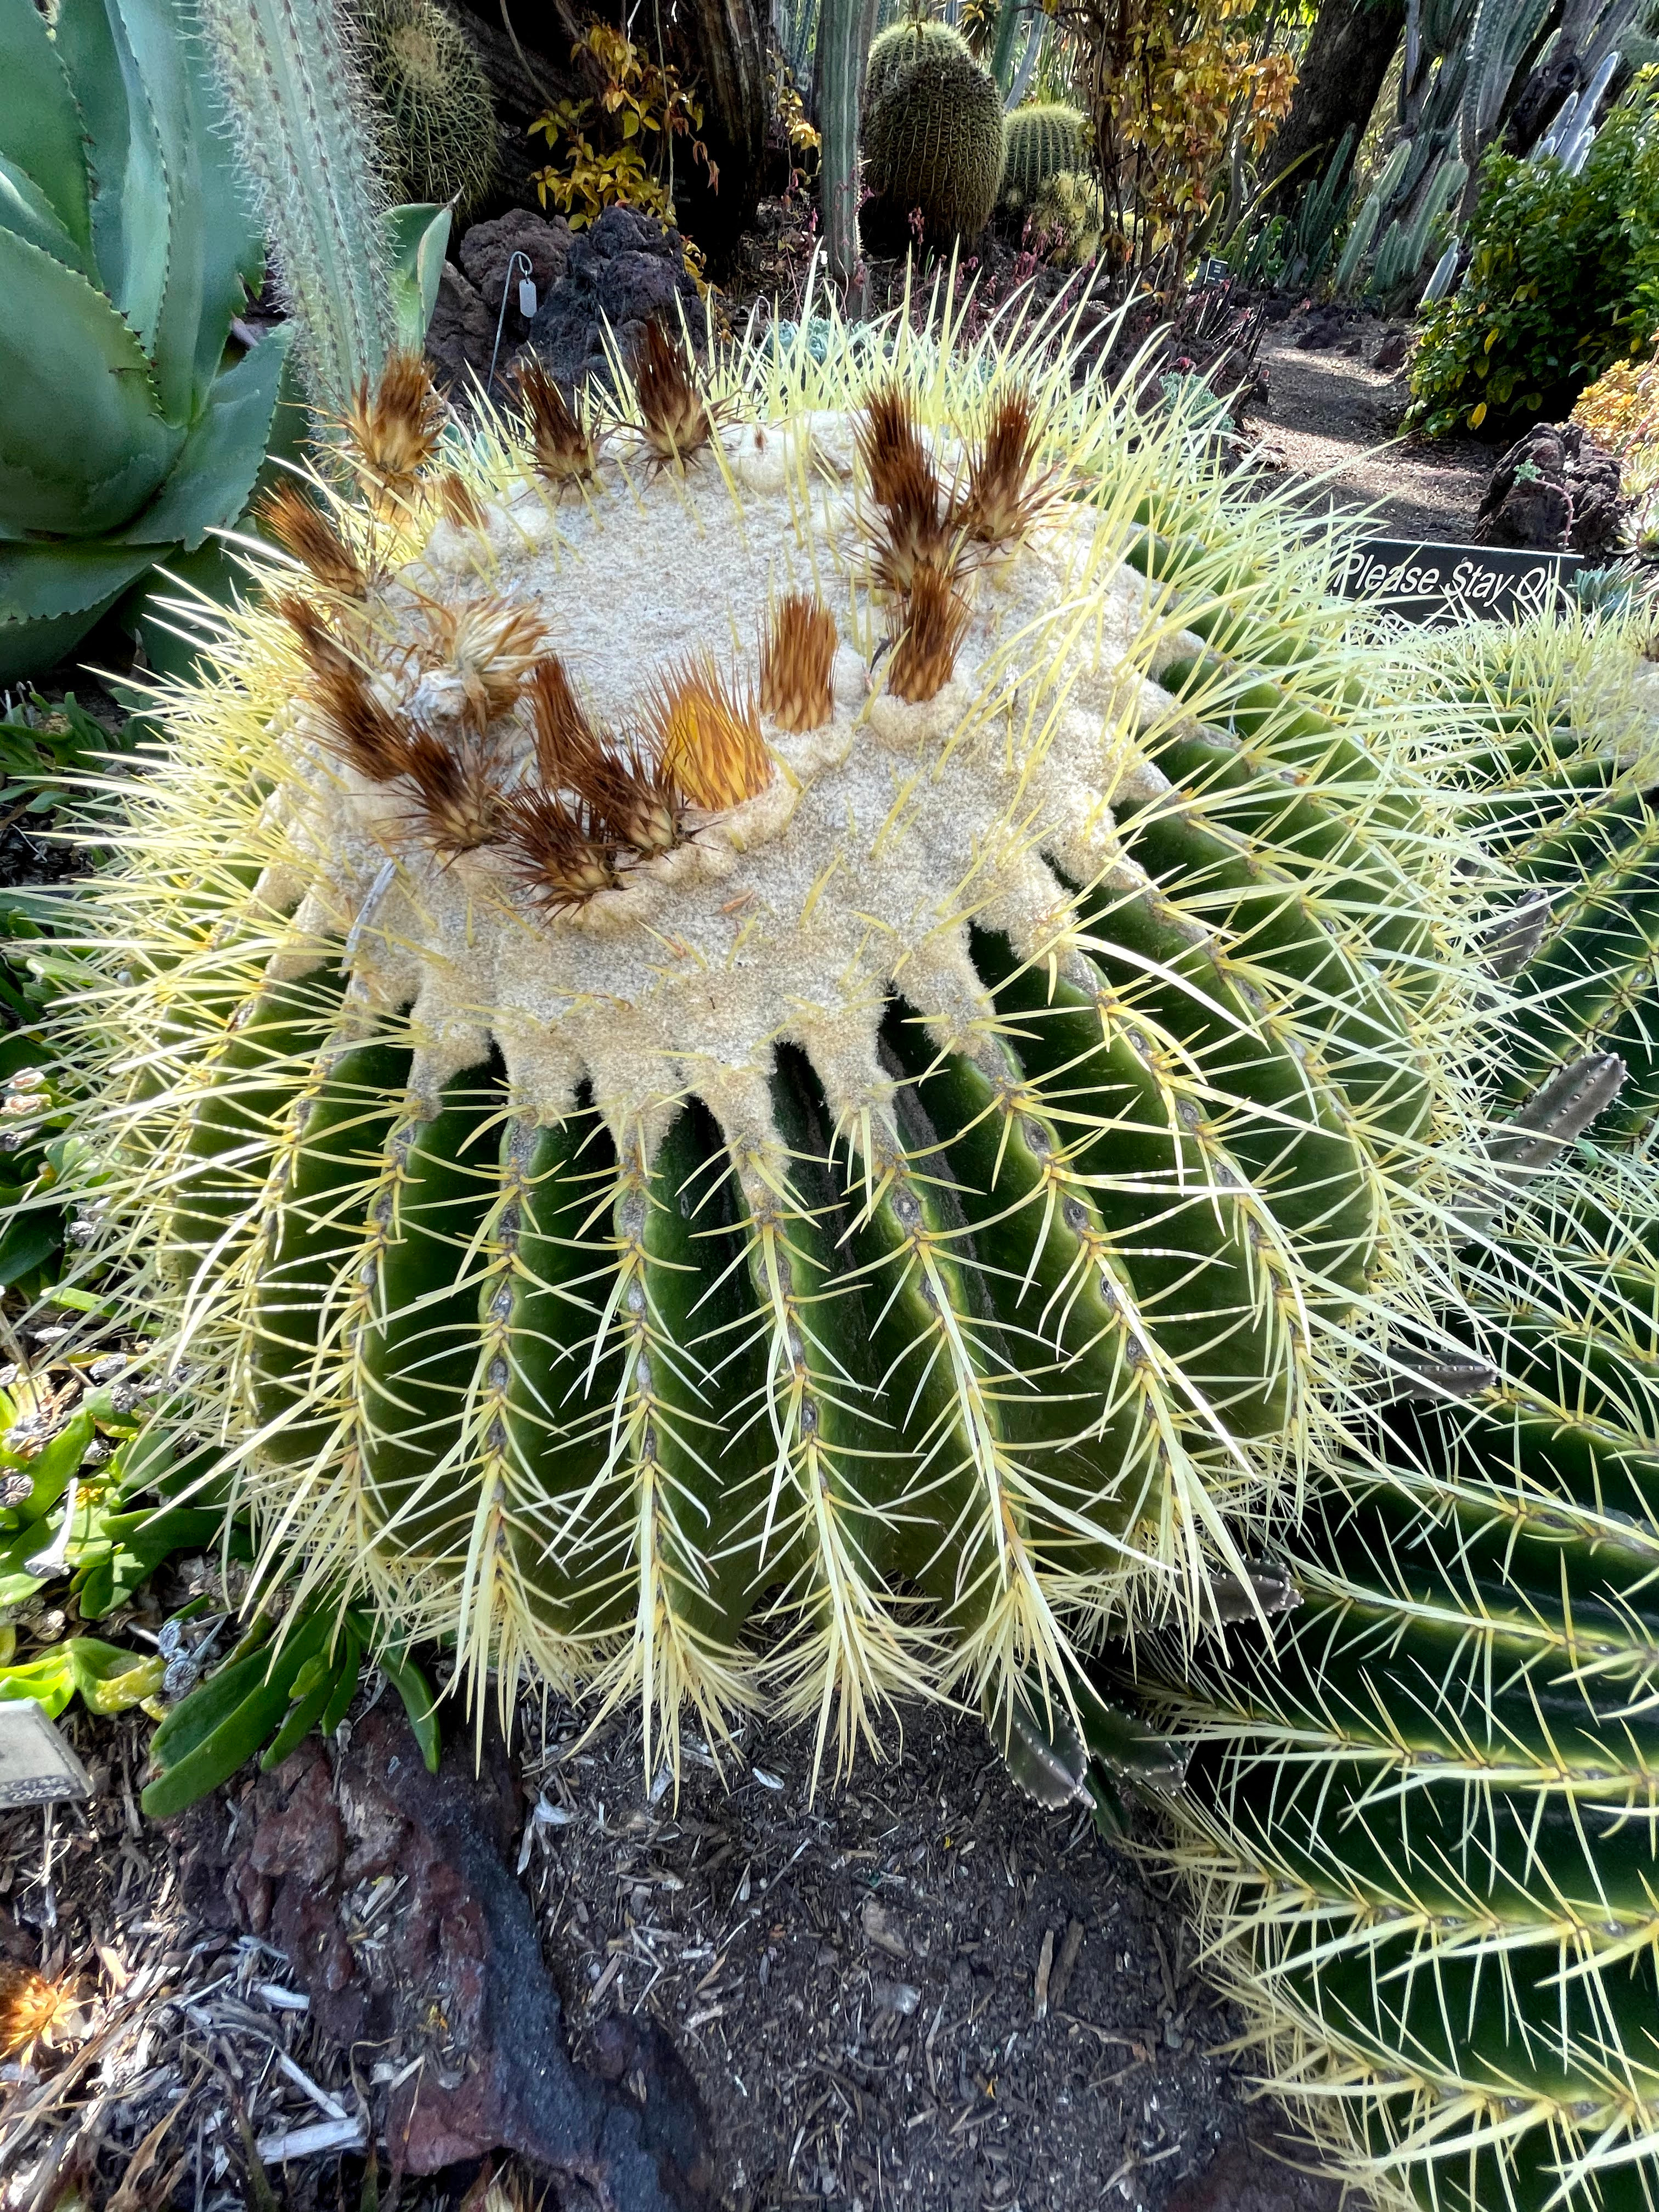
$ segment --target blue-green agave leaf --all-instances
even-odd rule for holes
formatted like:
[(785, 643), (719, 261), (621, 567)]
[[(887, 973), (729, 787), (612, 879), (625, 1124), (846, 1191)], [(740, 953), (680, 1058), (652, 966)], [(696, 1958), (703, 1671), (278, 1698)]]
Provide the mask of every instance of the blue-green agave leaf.
[(434, 307), (452, 221), (450, 209), (425, 204), (404, 204), (388, 210), (386, 222), (392, 263), (392, 300), (399, 345), (416, 353), (422, 349)]
[(94, 540), (0, 544), (0, 624), (45, 620), (87, 612), (106, 603), (156, 559), (154, 545), (118, 543), (101, 538)]
[(0, 234), (0, 537), (15, 540), (37, 532), (77, 538), (100, 535), (125, 525), (160, 484), (183, 442), (183, 432), (163, 422), (157, 410), (149, 364), (136, 337), (109, 302), (85, 277), (10, 232)]
[(285, 325), (270, 332), (234, 367), (220, 374), (212, 386), (206, 407), (188, 434), (167, 477), (149, 505), (121, 535), (128, 545), (179, 544), (192, 552), (213, 528), (230, 526), (243, 513), (264, 459), (293, 329)]
[(48, 197), (25, 169), (0, 151), (0, 226), (22, 237), (70, 266), (88, 273), (83, 252), (64, 226)]
[(81, 121), (62, 58), (55, 49), (45, 19), (31, 0), (0, 0), (0, 154), (30, 177), (76, 246), (76, 264), (85, 275), (92, 267), (88, 179), (82, 149)]
[(168, 185), (161, 142), (137, 64), (114, 0), (59, 0), (56, 43), (79, 98), (88, 135), (93, 186), (92, 236), (101, 285), (147, 350), (153, 343), (166, 288), (170, 246)]
[(141, 574), (153, 556), (153, 549), (57, 546), (47, 548), (27, 548), (0, 546), (0, 574), (8, 570), (15, 556), (27, 562), (36, 553), (61, 556), (42, 575), (19, 577), (20, 587), (26, 592), (39, 585), (40, 597), (62, 596), (80, 598), (118, 567), (114, 556), (123, 555), (133, 564), (113, 590), (90, 602), (58, 615), (11, 618), (9, 590), (0, 588), (0, 687), (45, 672), (69, 655), (105, 613), (116, 605), (134, 574)]

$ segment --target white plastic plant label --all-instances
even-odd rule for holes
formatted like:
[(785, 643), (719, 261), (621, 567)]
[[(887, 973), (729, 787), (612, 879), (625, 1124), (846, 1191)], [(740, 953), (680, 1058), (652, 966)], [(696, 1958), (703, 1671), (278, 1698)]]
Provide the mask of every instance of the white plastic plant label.
[(538, 301), (537, 289), (532, 278), (526, 277), (520, 280), (518, 289), (519, 312), (526, 321), (533, 318), (537, 311)]
[(86, 1797), (89, 1793), (89, 1782), (82, 1764), (38, 1702), (32, 1699), (0, 1700), (0, 1810)]

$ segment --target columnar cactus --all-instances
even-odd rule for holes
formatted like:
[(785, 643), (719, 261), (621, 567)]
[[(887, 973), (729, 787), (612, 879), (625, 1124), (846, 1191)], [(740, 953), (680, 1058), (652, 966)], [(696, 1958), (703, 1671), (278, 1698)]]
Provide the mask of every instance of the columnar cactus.
[(1370, 1431), (1373, 1467), (1323, 1496), (1291, 1551), (1289, 1613), (1269, 1638), (1240, 1629), (1155, 1703), (1162, 1722), (1192, 1750), (1185, 1790), (1169, 1801), (1206, 1939), (1264, 2047), (1270, 2077), (1378, 2203), (1474, 2212), (1509, 2205), (1604, 2212), (1647, 2203), (1659, 2146), (1659, 1920), (1655, 1911), (1656, 1773), (1659, 1771), (1659, 1230), (1650, 1176), (1632, 1174), (1583, 1191), (1563, 1179), (1520, 1231), (1471, 1264), (1440, 1381), (1475, 1395), (1393, 1407)]
[[(122, 858), (87, 896), (84, 979), (64, 1010), (84, 1074), (101, 1213), (170, 1320), (197, 1428), (215, 1420), (276, 1550), (376, 1592), (389, 1635), (450, 1637), (466, 1663), (639, 1699), (660, 1720), (690, 1697), (710, 1727), (756, 1697), (817, 1715), (845, 1747), (890, 1697), (961, 1684), (993, 1698), (1012, 1669), (1059, 1680), (1109, 1613), (1167, 1614), (1331, 1449), (1330, 1409), (1356, 1357), (1443, 1279), (1441, 1221), (1468, 1166), (1462, 1062), (1481, 988), (1410, 663), (1310, 588), (1321, 560), (1223, 483), (1178, 424), (1079, 399), (1040, 356), (931, 349), (897, 323), (885, 356), (847, 342), (738, 358), (706, 388), (673, 340), (653, 330), (616, 421), (592, 422), (540, 373), (475, 441), (445, 434), (417, 366), (402, 362), (352, 422), (353, 496), (281, 503), (270, 520), (295, 557), (227, 637), (219, 681), (166, 703), (169, 749), (131, 794)], [(1165, 549), (1181, 590), (1126, 564), (1164, 503), (1219, 540)], [(1204, 656), (1188, 622), (1238, 645), (1243, 622), (1279, 665)], [(1178, 668), (1209, 726), (1159, 682)]]

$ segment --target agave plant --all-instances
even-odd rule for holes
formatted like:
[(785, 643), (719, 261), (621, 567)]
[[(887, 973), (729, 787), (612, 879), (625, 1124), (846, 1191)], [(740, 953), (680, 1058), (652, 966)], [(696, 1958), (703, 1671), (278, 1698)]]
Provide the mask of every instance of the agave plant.
[(275, 1553), (374, 1592), (387, 1635), (453, 1640), (468, 1673), (537, 1671), (672, 1716), (688, 1697), (714, 1729), (749, 1698), (814, 1713), (844, 1748), (891, 1697), (963, 1685), (994, 1701), (1014, 1669), (1058, 1680), (1113, 1611), (1167, 1612), (1271, 1505), (1331, 1451), (1333, 1410), (1360, 1351), (1443, 1279), (1446, 1198), (1469, 1170), (1463, 1050), (1481, 988), (1464, 888), (1407, 659), (1309, 588), (1326, 558), (1231, 490), (1182, 422), (1079, 399), (1039, 348), (927, 346), (898, 324), (886, 355), (849, 342), (735, 356), (706, 388), (666, 333), (652, 336), (616, 421), (593, 422), (543, 377), (472, 445), (443, 438), (419, 369), (398, 363), (353, 422), (357, 489), (277, 514), (296, 565), (225, 637), (218, 681), (165, 706), (170, 757), (133, 794), (118, 861), (85, 902), (85, 960), (64, 1011), (108, 1231), (170, 1317), (163, 1358), (187, 1369), (195, 1422), (217, 1425)]
[(187, 12), (179, 0), (61, 0), (51, 21), (29, 0), (0, 0), (0, 684), (58, 659), (155, 563), (196, 547), (243, 512), (267, 447), (288, 339), (280, 330), (235, 362), (226, 361), (231, 321), (260, 280), (264, 254)]
[(1659, 1770), (1659, 1229), (1650, 1174), (1606, 1170), (1592, 1183), (1562, 1178), (1515, 1231), (1468, 1259), (1455, 1334), (1468, 1400), (1398, 1404), (1360, 1427), (1347, 1480), (1319, 1498), (1287, 1565), (1289, 1616), (1268, 1641), (1245, 1628), (1195, 1667), (1177, 1661), (1154, 1711), (1190, 1755), (1184, 1791), (1167, 1800), (1204, 1936), (1263, 2048), (1273, 2083), (1381, 2204), (1477, 2212), (1500, 2205), (1601, 2212), (1648, 2204), (1659, 2144), (1659, 1923), (1655, 1915), (1656, 1771)]

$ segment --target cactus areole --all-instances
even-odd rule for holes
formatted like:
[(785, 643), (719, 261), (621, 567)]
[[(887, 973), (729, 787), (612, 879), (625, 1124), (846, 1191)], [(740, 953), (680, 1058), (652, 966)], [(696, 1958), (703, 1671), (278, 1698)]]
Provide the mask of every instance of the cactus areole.
[(226, 641), (220, 682), (167, 704), (171, 752), (135, 797), (127, 854), (95, 886), (77, 1024), (103, 1099), (92, 1121), (106, 1214), (169, 1302), (196, 1423), (212, 1405), (276, 1546), (373, 1589), (401, 1634), (444, 1632), (471, 1667), (594, 1686), (670, 1719), (688, 1696), (709, 1725), (753, 1697), (817, 1717), (844, 1748), (893, 1695), (962, 1686), (988, 1696), (1014, 1665), (1054, 1674), (1115, 1606), (1164, 1606), (1226, 1545), (1219, 1505), (1249, 1514), (1320, 1450), (1319, 1395), (1363, 1336), (1378, 1281), (1410, 1286), (1427, 1248), (1415, 1185), (1455, 1115), (1437, 1069), (1464, 1003), (1446, 922), (1457, 885), (1393, 708), (1345, 718), (1243, 672), (1206, 726), (1156, 679), (1208, 680), (1170, 590), (1127, 565), (1136, 500), (1182, 449), (975, 364), (872, 378), (867, 355), (738, 368), (715, 400), (656, 332), (616, 421), (598, 428), (542, 376), (475, 445), (441, 436), (420, 378), (399, 365), (356, 424), (356, 492), (272, 511), (298, 562)]

